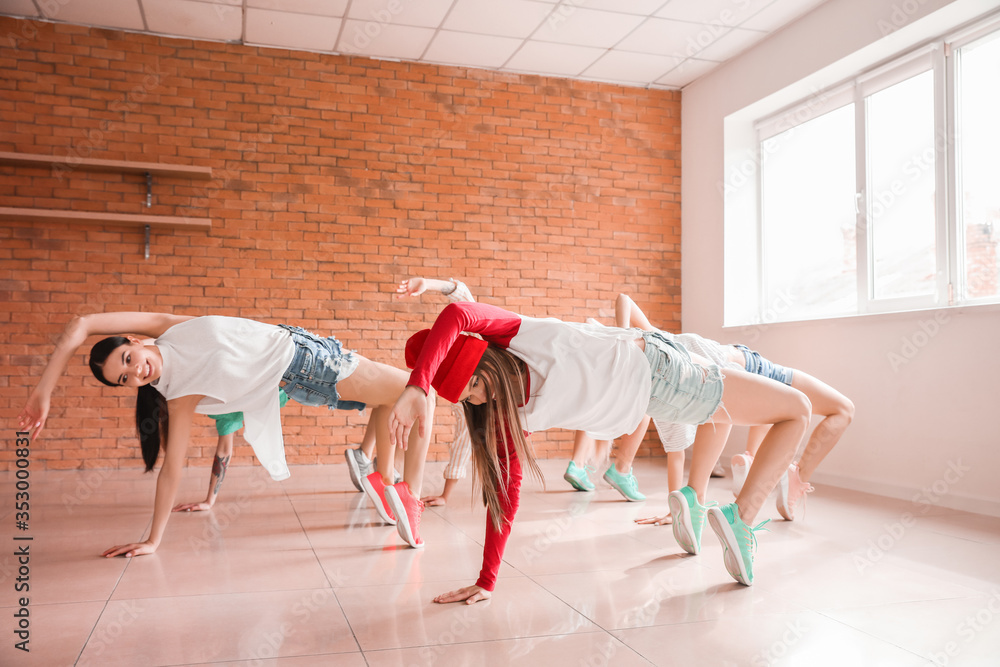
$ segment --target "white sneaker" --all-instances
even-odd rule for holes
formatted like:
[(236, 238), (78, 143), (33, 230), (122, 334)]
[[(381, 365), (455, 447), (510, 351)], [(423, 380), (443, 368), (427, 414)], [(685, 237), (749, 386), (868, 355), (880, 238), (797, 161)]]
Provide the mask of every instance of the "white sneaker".
[(718, 460), (710, 476), (714, 478), (721, 478), (725, 476), (725, 471), (720, 459)]
[(372, 462), (363, 452), (360, 447), (356, 448), (350, 448), (345, 451), (345, 456), (351, 481), (359, 492), (365, 492), (362, 483), (362, 479), (372, 472), (373, 468)]
[(746, 453), (733, 456), (732, 461), (733, 484), (732, 488), (734, 496), (738, 496), (746, 480), (749, 469), (753, 462), (753, 457)]

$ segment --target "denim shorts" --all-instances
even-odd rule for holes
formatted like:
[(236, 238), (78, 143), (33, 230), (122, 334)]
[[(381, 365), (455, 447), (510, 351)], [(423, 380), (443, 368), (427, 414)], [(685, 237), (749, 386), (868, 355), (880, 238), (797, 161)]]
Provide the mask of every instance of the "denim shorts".
[(645, 354), (650, 364), (652, 385), (649, 406), (646, 413), (653, 418), (680, 424), (701, 424), (707, 422), (721, 405), (723, 389), (723, 378), (720, 367), (715, 364), (701, 366), (693, 362), (687, 349), (656, 331), (649, 331), (642, 334), (645, 344)]
[(758, 352), (754, 351), (743, 345), (737, 344), (733, 346), (743, 352), (746, 362), (745, 370), (748, 372), (772, 379), (787, 385), (791, 386), (793, 375), (793, 369), (787, 368), (769, 361), (761, 356)]
[(357, 356), (349, 350), (344, 350), (340, 342), (334, 337), (322, 338), (299, 327), (278, 325), (290, 332), (295, 345), (295, 353), (292, 361), (282, 378), (285, 383), (283, 389), (290, 399), (302, 404), (312, 406), (327, 406), (331, 409), (364, 410), (366, 406), (363, 402), (340, 400), (336, 390), (336, 383), (350, 376), (359, 364)]

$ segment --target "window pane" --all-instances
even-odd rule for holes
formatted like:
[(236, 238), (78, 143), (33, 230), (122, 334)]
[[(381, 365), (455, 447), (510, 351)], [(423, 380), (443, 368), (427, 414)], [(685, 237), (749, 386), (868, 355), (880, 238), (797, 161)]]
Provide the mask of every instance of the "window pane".
[(964, 237), (965, 269), (965, 289), (967, 298), (991, 297), (1000, 294), (1000, 263), (998, 259), (998, 244), (1000, 237), (1000, 127), (998, 120), (1000, 100), (1000, 34), (996, 34), (960, 50), (958, 109), (959, 138), (958, 177), (959, 232)]
[(762, 308), (765, 319), (797, 319), (855, 312), (857, 306), (856, 249), (854, 104), (849, 104), (775, 136), (761, 143), (762, 168), (763, 261), (765, 293)]
[(936, 284), (934, 109), (933, 100), (934, 87), (933, 72), (928, 71), (867, 97), (868, 198), (874, 298), (879, 299), (934, 294)]

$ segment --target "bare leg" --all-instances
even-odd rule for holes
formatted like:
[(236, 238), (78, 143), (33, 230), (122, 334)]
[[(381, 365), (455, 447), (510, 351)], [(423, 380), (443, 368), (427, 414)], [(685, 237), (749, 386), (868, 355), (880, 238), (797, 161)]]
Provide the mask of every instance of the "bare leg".
[(746, 448), (746, 452), (752, 457), (755, 456), (763, 440), (770, 428), (770, 425), (761, 425), (757, 426), (752, 426), (749, 428)]
[[(388, 415), (392, 407), (406, 386), (409, 376), (406, 372), (387, 365), (372, 361), (359, 355), (359, 365), (353, 374), (338, 383), (337, 390), (342, 399), (360, 401), (372, 406), (378, 462), (378, 471), (386, 485), (392, 485), (393, 479), (394, 449), (389, 438)], [(423, 467), (432, 432), (433, 410), (437, 395), (432, 392), (428, 399), (424, 437), (419, 437), (419, 429), (415, 428), (411, 431), (405, 456), (404, 477), (414, 496), (419, 497), (422, 484)]]
[(751, 524), (768, 495), (778, 482), (791, 461), (808, 425), (811, 406), (807, 397), (797, 390), (777, 382), (741, 371), (728, 370), (724, 382), (723, 403), (712, 418), (715, 423), (727, 423), (743, 425), (773, 424), (760, 447), (742, 490), (736, 501), (743, 522)]
[(792, 387), (800, 390), (811, 400), (814, 414), (824, 416), (813, 431), (798, 462), (799, 478), (804, 482), (808, 482), (815, 469), (837, 443), (853, 419), (855, 409), (853, 403), (842, 394), (823, 382), (803, 372), (795, 370), (793, 374)]
[(631, 470), (634, 459), (647, 431), (650, 421), (650, 417), (644, 416), (642, 421), (637, 429), (631, 433), (619, 439), (615, 459), (615, 466), (617, 471), (623, 474), (627, 474)]
[(725, 446), (733, 425), (729, 423), (721, 423), (715, 424), (708, 422), (698, 427), (693, 445), (693, 456), (687, 484), (696, 492), (700, 504), (704, 505), (706, 501), (705, 496), (711, 473)]
[(374, 409), (372, 414), (366, 426), (363, 438), (360, 447), (363, 454), (370, 460), (373, 456), (375, 452), (376, 436)]
[(616, 326), (623, 328), (632, 328), (636, 327), (646, 331), (652, 331), (654, 328), (641, 310), (629, 296), (624, 294), (619, 294), (615, 301), (616, 321)]
[(581, 468), (585, 467), (593, 452), (594, 446), (594, 440), (586, 435), (584, 431), (578, 430), (574, 432), (574, 445), (571, 460), (576, 465)]
[(678, 490), (684, 486), (683, 479), (684, 473), (685, 453), (684, 449), (679, 451), (672, 451), (667, 453), (668, 490), (672, 492)]

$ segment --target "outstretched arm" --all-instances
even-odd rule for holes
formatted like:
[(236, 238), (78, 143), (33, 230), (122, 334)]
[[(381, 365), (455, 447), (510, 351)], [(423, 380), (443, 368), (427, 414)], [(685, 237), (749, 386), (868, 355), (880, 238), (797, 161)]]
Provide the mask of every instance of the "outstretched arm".
[(102, 555), (108, 558), (124, 554), (127, 558), (154, 553), (161, 541), (171, 512), (182, 475), (195, 407), (204, 396), (198, 395), (190, 395), (168, 401), (169, 427), (166, 450), (157, 480), (152, 524), (148, 538), (144, 542), (118, 545), (106, 550)]
[(19, 429), (31, 431), (31, 438), (37, 438), (44, 426), (49, 409), (52, 392), (71, 358), (89, 336), (131, 333), (154, 337), (158, 337), (173, 325), (192, 318), (187, 316), (153, 313), (122, 312), (118, 313), (101, 313), (74, 317), (67, 325), (39, 381), (18, 417)]
[(619, 294), (615, 302), (616, 320), (616, 326), (623, 328), (629, 328), (636, 327), (646, 331), (654, 330), (654, 328), (641, 310), (629, 296), (625, 294)]
[(447, 603), (463, 601), (467, 604), (489, 599), (496, 584), (496, 579), (519, 503), (519, 496), (522, 477), (521, 465), (509, 437), (506, 443), (506, 457), (500, 456), (501, 469), (509, 467), (507, 478), (499, 482), (505, 486), (497, 489), (503, 514), (500, 531), (495, 528), (490, 517), (486, 519), (487, 523), (482, 568), (476, 584), (440, 595), (433, 600), (437, 603)]

